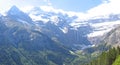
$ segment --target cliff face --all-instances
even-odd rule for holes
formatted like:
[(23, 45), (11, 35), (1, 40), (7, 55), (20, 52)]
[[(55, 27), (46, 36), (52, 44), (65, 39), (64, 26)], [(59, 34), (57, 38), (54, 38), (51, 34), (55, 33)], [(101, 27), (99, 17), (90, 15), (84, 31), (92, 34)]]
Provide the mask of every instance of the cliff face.
[(112, 47), (120, 46), (120, 26), (118, 26), (118, 27), (114, 29), (105, 35), (104, 42), (105, 43), (107, 43), (109, 45), (114, 46)]

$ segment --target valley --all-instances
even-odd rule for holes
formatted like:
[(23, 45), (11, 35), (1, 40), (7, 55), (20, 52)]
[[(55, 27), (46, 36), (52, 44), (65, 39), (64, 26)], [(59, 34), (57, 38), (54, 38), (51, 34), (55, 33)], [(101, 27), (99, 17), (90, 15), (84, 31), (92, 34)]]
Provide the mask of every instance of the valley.
[[(119, 46), (120, 40), (120, 35), (119, 37), (120, 31), (120, 14), (111, 14), (106, 17), (99, 17), (83, 20), (81, 20), (79, 16), (71, 16), (67, 13), (63, 13), (59, 11), (57, 13), (53, 11), (48, 12), (43, 10), (39, 7), (35, 7), (25, 12), (17, 7), (13, 6), (7, 11), (6, 15), (0, 15), (0, 65), (106, 65), (106, 64), (95, 63), (95, 61), (99, 61), (99, 57), (101, 61), (101, 59), (104, 59), (100, 57), (105, 57), (102, 55), (106, 54), (105, 55), (110, 53), (112, 52), (108, 51), (110, 49)], [(114, 58), (114, 59), (113, 63), (107, 65), (117, 65), (115, 64), (119, 62), (119, 53), (113, 52), (117, 54), (118, 58)], [(116, 49), (115, 51), (116, 51), (120, 49)]]

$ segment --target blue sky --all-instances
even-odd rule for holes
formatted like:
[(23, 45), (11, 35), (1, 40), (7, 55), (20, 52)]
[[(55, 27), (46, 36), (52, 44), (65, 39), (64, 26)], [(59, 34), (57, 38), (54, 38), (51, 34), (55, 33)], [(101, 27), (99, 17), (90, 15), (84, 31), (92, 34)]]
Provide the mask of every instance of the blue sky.
[(102, 3), (102, 0), (51, 0), (52, 5), (56, 8), (59, 8), (64, 10), (71, 11), (84, 12), (91, 8), (92, 8)]
[(0, 10), (4, 10), (9, 8), (13, 5), (15, 5), (19, 7), (23, 7), (26, 6), (31, 5), (35, 6), (48, 5), (48, 4), (53, 6), (55, 8), (62, 9), (68, 11), (69, 11), (84, 12), (91, 8), (96, 6), (102, 3), (102, 0), (0, 0)]

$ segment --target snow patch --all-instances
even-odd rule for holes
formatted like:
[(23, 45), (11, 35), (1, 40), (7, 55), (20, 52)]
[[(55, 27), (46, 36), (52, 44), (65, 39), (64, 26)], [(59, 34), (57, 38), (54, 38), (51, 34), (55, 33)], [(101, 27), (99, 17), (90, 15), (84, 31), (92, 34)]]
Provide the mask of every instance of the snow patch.
[(90, 24), (92, 28), (93, 26), (94, 31), (89, 34), (88, 33), (88, 37), (91, 37), (102, 36), (106, 33), (113, 29), (118, 25), (120, 25), (120, 20), (118, 21), (104, 22), (100, 23)]
[(85, 26), (89, 23), (87, 22), (71, 22), (73, 23), (68, 24), (74, 28), (71, 29), (78, 30), (76, 29), (82, 26)]
[(25, 24), (29, 25), (30, 24), (26, 21), (19, 19), (16, 20), (18, 21)]
[(110, 31), (112, 29), (107, 29), (109, 30), (106, 30), (94, 31), (87, 35), (89, 37), (93, 37), (102, 36), (106, 33)]
[(59, 20), (58, 16), (51, 16), (50, 18), (51, 22), (55, 24), (56, 26), (59, 22)]
[(59, 29), (63, 31), (62, 32), (66, 34), (67, 32), (68, 34), (68, 28), (66, 27), (62, 28)]
[(48, 19), (46, 19), (41, 17), (42, 15), (37, 16), (32, 14), (28, 15), (31, 17), (33, 21), (41, 21), (45, 23), (46, 23), (50, 20)]

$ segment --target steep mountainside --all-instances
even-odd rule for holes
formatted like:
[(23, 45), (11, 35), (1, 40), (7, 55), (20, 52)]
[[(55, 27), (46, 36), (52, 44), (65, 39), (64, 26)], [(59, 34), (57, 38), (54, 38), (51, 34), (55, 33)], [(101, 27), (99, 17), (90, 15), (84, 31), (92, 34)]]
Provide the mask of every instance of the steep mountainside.
[(75, 50), (81, 49), (87, 46), (91, 45), (92, 44), (88, 41), (87, 36), (87, 34), (91, 32), (92, 29), (91, 28), (89, 25), (90, 24), (82, 25), (77, 27), (77, 24), (75, 27), (71, 26), (72, 24), (78, 17), (76, 16), (69, 17), (69, 15), (68, 14), (64, 14), (60, 12), (57, 13), (53, 12), (48, 12), (44, 11), (40, 8), (39, 7), (35, 7), (33, 8), (29, 11), (27, 13), (32, 19), (38, 27), (41, 27), (41, 32), (42, 32), (51, 38), (56, 40), (60, 42), (64, 45), (72, 48)]
[(106, 34), (102, 39), (101, 44), (106, 44), (104, 45), (109, 46), (112, 48), (108, 50), (103, 52), (103, 53), (90, 63), (87, 65), (119, 65), (120, 61), (120, 26), (117, 27)]
[(118, 27), (114, 29), (108, 33), (106, 35), (104, 39), (104, 43), (108, 43), (106, 44), (116, 47), (116, 46), (120, 46), (120, 26), (118, 26)]
[(104, 34), (108, 33), (110, 31), (115, 28), (119, 25), (120, 25), (120, 14), (111, 14), (103, 16), (98, 16), (86, 19), (81, 19), (81, 16), (77, 15), (77, 14), (75, 15), (65, 12), (52, 8), (52, 9), (45, 10), (44, 7), (47, 8), (49, 8), (49, 6), (44, 6), (42, 7), (33, 7), (30, 9), (26, 11), (25, 12), (30, 16), (37, 26), (41, 27), (42, 28), (42, 32), (43, 32), (48, 36), (51, 38), (63, 43), (63, 45), (69, 46), (76, 50), (78, 50), (90, 47), (90, 46), (94, 46), (98, 44), (102, 39), (100, 38), (103, 38)]
[[(84, 20), (79, 20), (79, 18), (78, 16), (74, 16), (70, 17), (69, 14), (64, 14), (60, 12), (56, 13), (57, 12), (47, 12), (43, 11), (39, 8), (35, 8), (31, 11), (28, 12), (30, 13), (25, 13), (20, 10), (15, 6), (13, 6), (6, 14), (6, 16), (0, 15), (0, 59), (0, 63), (4, 65), (65, 65), (74, 65), (83, 64), (98, 56), (102, 51), (105, 51), (109, 49), (109, 46), (106, 46), (106, 44), (115, 46), (119, 45), (120, 36), (119, 35), (120, 31), (119, 33), (120, 28), (119, 27), (115, 29), (110, 32), (110, 30), (116, 27), (120, 24), (120, 14), (108, 15), (108, 17), (106, 18), (96, 18)], [(109, 32), (107, 35), (103, 36), (106, 32)]]
[[(34, 26), (33, 22), (30, 17), (26, 15), (26, 14), (22, 12), (14, 6), (8, 13), (11, 13), (6, 16), (1, 16), (0, 19), (0, 51), (0, 65), (61, 65), (70, 63), (76, 56), (75, 56), (70, 53), (70, 49), (69, 49), (61, 44), (62, 43), (59, 43), (54, 40), (53, 40), (46, 35), (41, 32), (40, 33), (40, 28), (36, 26)], [(17, 14), (12, 11), (17, 10), (14, 12), (19, 12), (20, 14), (17, 13)], [(29, 22), (28, 20), (29, 18)], [(24, 18), (21, 18), (22, 17)], [(26, 17), (28, 18), (25, 18)]]

